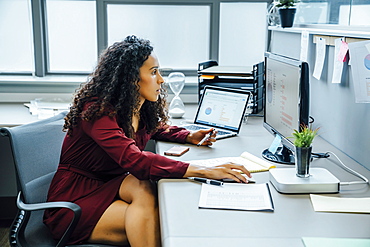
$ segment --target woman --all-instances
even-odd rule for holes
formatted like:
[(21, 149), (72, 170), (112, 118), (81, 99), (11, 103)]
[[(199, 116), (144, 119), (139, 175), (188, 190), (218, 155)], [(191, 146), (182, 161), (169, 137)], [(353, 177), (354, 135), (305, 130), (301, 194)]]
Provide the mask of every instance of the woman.
[[(244, 167), (236, 164), (226, 164), (211, 169), (169, 159), (163, 156), (143, 151), (148, 139), (164, 140), (196, 144), (213, 129), (192, 133), (182, 128), (166, 125), (168, 120), (165, 109), (165, 93), (161, 86), (164, 81), (159, 72), (159, 64), (149, 41), (130, 36), (123, 41), (115, 43), (104, 51), (95, 70), (86, 84), (82, 85), (75, 96), (73, 105), (66, 117), (64, 128), (67, 132), (62, 148), (60, 164), (51, 184), (48, 195), (48, 201), (70, 201), (79, 205), (83, 211), (77, 226), (70, 239), (68, 244), (85, 243), (103, 243), (116, 245), (147, 246), (160, 246), (158, 208), (155, 188), (152, 182), (165, 177), (177, 178), (198, 176), (216, 179), (231, 178), (238, 182), (246, 182), (240, 171), (250, 175)], [(50, 229), (55, 239), (59, 239), (73, 216), (67, 209), (45, 211), (44, 222)], [(211, 136), (203, 145), (211, 145), (215, 136)]]

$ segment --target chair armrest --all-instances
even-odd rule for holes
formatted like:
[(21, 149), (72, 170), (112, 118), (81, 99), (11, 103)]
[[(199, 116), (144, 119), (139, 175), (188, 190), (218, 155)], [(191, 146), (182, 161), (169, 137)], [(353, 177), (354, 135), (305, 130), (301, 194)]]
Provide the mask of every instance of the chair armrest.
[(77, 204), (70, 202), (63, 201), (49, 202), (40, 203), (28, 204), (24, 203), (21, 198), (21, 192), (19, 192), (17, 199), (17, 204), (18, 208), (27, 211), (32, 211), (48, 209), (57, 208), (66, 208), (71, 210), (76, 214), (81, 214), (81, 209)]
[(81, 214), (81, 208), (77, 204), (70, 202), (61, 201), (51, 202), (40, 203), (28, 204), (24, 203), (21, 198), (21, 192), (19, 192), (17, 198), (17, 205), (19, 209), (26, 211), (32, 211), (49, 209), (58, 208), (64, 208), (72, 210), (73, 214), (73, 219), (56, 246), (59, 247), (64, 247), (75, 228), (80, 218)]

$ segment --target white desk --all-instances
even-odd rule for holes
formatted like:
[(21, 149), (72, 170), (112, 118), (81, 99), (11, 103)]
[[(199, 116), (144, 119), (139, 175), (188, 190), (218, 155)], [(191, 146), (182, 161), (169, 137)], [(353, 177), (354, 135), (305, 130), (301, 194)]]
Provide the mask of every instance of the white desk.
[[(308, 194), (297, 195), (281, 194), (276, 191), (273, 186), (269, 183), (275, 208), (275, 212), (257, 212), (226, 210), (198, 209), (198, 204), (201, 188), (200, 184), (182, 179), (164, 179), (159, 181), (159, 199), (162, 242), (164, 247), (210, 246), (214, 247), (237, 246), (277, 246), (287, 247), (304, 246), (301, 237), (366, 238), (370, 238), (370, 214), (328, 213), (314, 211)], [(250, 118), (247, 123), (243, 124), (242, 131), (239, 136), (217, 141), (212, 147), (197, 147), (189, 144), (190, 151), (177, 159), (186, 160), (227, 156), (238, 156), (245, 150), (261, 158), (261, 152), (271, 144), (273, 138), (262, 126), (263, 118)], [(330, 151), (335, 153), (347, 165), (369, 178), (370, 172), (319, 137), (314, 140), (313, 152), (323, 152)], [(317, 159), (312, 162), (312, 167), (325, 167), (341, 181), (360, 181), (360, 179), (344, 171), (336, 165), (337, 161), (333, 158), (327, 159)], [(338, 197), (370, 197), (370, 187), (365, 185), (342, 187), (340, 193), (331, 195)], [(258, 183), (269, 182), (269, 173), (264, 172), (252, 174)], [(161, 154), (174, 143), (158, 142), (157, 152)], [(186, 118), (192, 119), (191, 109), (187, 109)], [(278, 167), (292, 167), (287, 165), (278, 165)], [(182, 120), (173, 120), (174, 125)]]
[(1, 103), (0, 106), (0, 127), (11, 127), (21, 125), (28, 123), (34, 122), (38, 120), (38, 116), (34, 115), (31, 115), (28, 108), (23, 105), (23, 103)]

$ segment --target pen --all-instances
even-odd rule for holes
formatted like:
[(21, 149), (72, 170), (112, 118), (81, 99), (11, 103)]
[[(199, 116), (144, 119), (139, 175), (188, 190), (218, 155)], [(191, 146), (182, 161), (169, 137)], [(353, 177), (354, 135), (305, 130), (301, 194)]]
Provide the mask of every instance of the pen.
[(208, 184), (220, 186), (223, 185), (223, 182), (216, 180), (209, 179), (205, 178), (193, 177), (188, 177), (188, 179), (199, 182)]
[(196, 145), (198, 146), (202, 145), (209, 137), (210, 139), (210, 137), (213, 133), (214, 130), (212, 130), (212, 131), (205, 135), (204, 138)]

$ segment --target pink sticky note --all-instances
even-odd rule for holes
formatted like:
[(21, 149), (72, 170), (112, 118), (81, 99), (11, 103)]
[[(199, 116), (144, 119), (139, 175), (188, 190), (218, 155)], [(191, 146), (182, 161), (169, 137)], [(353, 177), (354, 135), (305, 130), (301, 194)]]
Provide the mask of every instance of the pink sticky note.
[(348, 43), (347, 43), (344, 41), (342, 41), (342, 43), (340, 47), (340, 50), (338, 54), (338, 60), (342, 62), (346, 62), (347, 55), (346, 57), (348, 50)]

